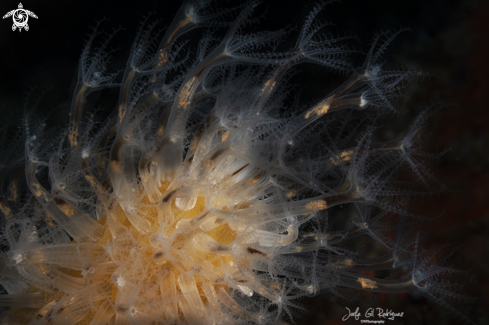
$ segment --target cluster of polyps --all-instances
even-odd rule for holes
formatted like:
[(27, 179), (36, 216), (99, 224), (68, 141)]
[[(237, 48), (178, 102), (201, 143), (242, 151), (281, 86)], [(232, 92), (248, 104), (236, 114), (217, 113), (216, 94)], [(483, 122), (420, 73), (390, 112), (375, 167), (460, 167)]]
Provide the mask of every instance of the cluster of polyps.
[[(323, 291), (338, 294), (343, 286), (381, 292), (416, 292), (436, 299), (452, 287), (436, 281), (451, 270), (433, 264), (434, 255), (420, 252), (417, 242), (407, 237), (418, 217), (405, 211), (405, 203), (421, 181), (431, 192), (438, 183), (420, 162), (431, 156), (412, 145), (430, 111), (423, 112), (402, 138), (388, 143), (372, 143), (373, 126), (369, 123), (381, 108), (394, 110), (391, 101), (413, 72), (383, 69), (379, 59), (394, 34), (378, 35), (363, 66), (355, 70), (344, 60), (350, 52), (339, 39), (317, 34), (324, 26), (314, 19), (324, 4), (317, 5), (306, 19), (294, 48), (282, 54), (274, 51), (278, 39), (287, 33), (283, 31), (241, 35), (243, 26), (254, 21), (251, 14), (256, 3), (218, 12), (209, 12), (202, 1), (186, 1), (159, 43), (153, 33), (156, 24), (144, 22), (135, 40), (120, 84), (115, 84), (116, 76), (105, 72), (110, 54), (106, 49), (110, 35), (95, 50), (96, 28), (81, 56), (78, 84), (73, 97), (70, 125), (60, 137), (42, 131), (43, 126), (26, 121), (24, 160), (5, 153), (2, 162), (0, 195), (3, 227), (0, 261), (0, 282), (6, 294), (0, 296), (0, 305), (5, 306), (3, 321), (42, 324), (183, 324), (268, 324), (292, 318), (293, 299)], [(342, 86), (306, 110), (291, 104), (285, 117), (283, 113), (291, 95), (285, 82), (290, 68), (305, 61), (353, 73)], [(102, 125), (81, 117), (88, 94), (114, 85), (121, 88), (116, 111)], [(201, 38), (195, 59), (191, 62), (187, 43), (177, 42), (186, 32), (197, 27), (228, 28), (221, 41), (207, 33)], [(361, 257), (362, 251), (349, 251), (350, 243), (368, 237), (382, 248), (377, 256)], [(404, 274), (397, 279), (376, 279), (360, 272), (397, 269)], [(419, 177), (413, 184), (397, 181), (395, 176), (405, 163)], [(338, 111), (367, 110), (361, 119)], [(232, 24), (222, 18), (234, 16)]]

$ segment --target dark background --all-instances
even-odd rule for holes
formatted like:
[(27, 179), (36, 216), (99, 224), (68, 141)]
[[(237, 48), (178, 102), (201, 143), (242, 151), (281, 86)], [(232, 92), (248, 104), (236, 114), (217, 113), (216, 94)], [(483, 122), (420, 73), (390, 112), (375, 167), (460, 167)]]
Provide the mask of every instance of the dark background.
[[(452, 191), (417, 201), (415, 210), (429, 216), (445, 215), (439, 222), (425, 225), (430, 232), (423, 246), (427, 248), (435, 248), (444, 243), (453, 242), (457, 247), (452, 264), (475, 275), (467, 289), (468, 294), (480, 298), (474, 303), (454, 303), (460, 310), (478, 324), (489, 324), (489, 275), (489, 41), (489, 1), (469, 0), (396, 0), (346, 0), (326, 7), (320, 17), (337, 25), (328, 30), (356, 35), (361, 42), (351, 44), (366, 51), (375, 31), (409, 27), (413, 31), (403, 33), (393, 42), (385, 56), (389, 63), (420, 69), (435, 76), (422, 81), (406, 90), (407, 97), (398, 104), (403, 115), (384, 117), (383, 122), (394, 127), (385, 131), (385, 138), (393, 137), (432, 101), (450, 104), (430, 120), (432, 134), (424, 144), (430, 151), (438, 152), (446, 148), (452, 149), (432, 167), (439, 177)], [(24, 8), (34, 12), (40, 19), (29, 18), (30, 31), (11, 32), (12, 18), (0, 20), (0, 119), (13, 114), (11, 123), (15, 124), (23, 110), (23, 104), (27, 92), (46, 91), (40, 109), (48, 111), (60, 106), (50, 120), (51, 125), (67, 123), (66, 104), (70, 102), (77, 62), (85, 40), (97, 20), (104, 17), (111, 20), (103, 25), (105, 29), (121, 26), (126, 29), (118, 34), (111, 46), (121, 49), (114, 55), (114, 64), (122, 69), (138, 24), (144, 15), (151, 11), (155, 12), (154, 17), (163, 19), (161, 26), (168, 26), (181, 1), (31, 1), (22, 1)], [(385, 324), (458, 324), (454, 314), (423, 298), (406, 295), (380, 295), (376, 306), (405, 312), (405, 317)], [(256, 10), (267, 13), (258, 30), (275, 30), (288, 25), (300, 26), (315, 1), (267, 0)], [(321, 296), (303, 301), (309, 311), (297, 324), (343, 324), (341, 318), (346, 311), (345, 306), (355, 310), (358, 302), (346, 302), (329, 297)], [(304, 65), (305, 72), (298, 75), (300, 82), (307, 85), (302, 96), (304, 101), (313, 101), (327, 94), (331, 87), (340, 83), (346, 77)], [(0, 16), (17, 7), (18, 1), (1, 0)], [(243, 2), (220, 0), (218, 6), (232, 6)], [(360, 56), (352, 59), (360, 63)]]

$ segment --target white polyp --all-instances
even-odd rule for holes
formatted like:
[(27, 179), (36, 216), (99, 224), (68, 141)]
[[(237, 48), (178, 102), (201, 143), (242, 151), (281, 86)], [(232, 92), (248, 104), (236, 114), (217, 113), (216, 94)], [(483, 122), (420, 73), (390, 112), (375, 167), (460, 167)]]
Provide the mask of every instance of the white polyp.
[(368, 102), (363, 95), (360, 97), (360, 107), (363, 107), (368, 104)]
[(253, 296), (254, 292), (249, 288), (245, 286), (241, 285), (237, 285), (237, 286), (243, 293), (249, 297)]
[(84, 160), (85, 159), (89, 157), (89, 150), (88, 148), (84, 148), (83, 150), (82, 148), (82, 152), (81, 156)]
[(190, 210), (194, 208), (197, 201), (197, 197), (186, 197), (182, 198), (176, 198), (175, 203), (178, 208), (184, 211), (186, 211)]
[(121, 276), (120, 275), (117, 279), (116, 284), (117, 282), (118, 287), (122, 288), (123, 287), (126, 285), (126, 280)]
[(94, 267), (90, 267), (85, 269), (81, 272), (81, 274), (84, 278), (85, 277), (88, 275), (89, 275), (94, 273), (96, 269)]
[(37, 227), (33, 226), (35, 227), (32, 227), (32, 230), (30, 234), (29, 235), (29, 240), (28, 238), (29, 243), (32, 243), (36, 241), (39, 237), (38, 230), (37, 232)]
[(305, 288), (308, 293), (314, 293), (315, 291), (315, 287), (313, 285), (309, 285)]
[(16, 265), (22, 262), (23, 260), (24, 262), (24, 257), (22, 253), (18, 253), (14, 254), (13, 258), (12, 258), (14, 262), (14, 265)]

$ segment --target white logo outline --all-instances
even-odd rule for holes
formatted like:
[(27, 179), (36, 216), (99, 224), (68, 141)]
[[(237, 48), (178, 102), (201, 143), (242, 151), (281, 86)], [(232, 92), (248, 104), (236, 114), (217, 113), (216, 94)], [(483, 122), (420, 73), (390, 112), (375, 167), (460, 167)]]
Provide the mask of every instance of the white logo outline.
[(27, 23), (28, 21), (29, 16), (38, 19), (38, 16), (31, 11), (23, 9), (23, 7), (22, 3), (19, 3), (18, 8), (10, 11), (6, 13), (3, 17), (3, 19), (7, 18), (11, 16), (12, 16), (13, 20), (12, 31), (14, 31), (18, 28), (20, 33), (23, 27), (27, 32), (29, 29), (29, 27)]

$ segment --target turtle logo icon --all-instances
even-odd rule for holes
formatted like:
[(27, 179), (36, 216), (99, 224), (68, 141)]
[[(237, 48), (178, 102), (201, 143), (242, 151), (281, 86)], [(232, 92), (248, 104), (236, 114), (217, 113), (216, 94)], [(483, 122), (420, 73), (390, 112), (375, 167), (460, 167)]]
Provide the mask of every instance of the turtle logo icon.
[(23, 27), (27, 32), (29, 29), (29, 27), (27, 23), (28, 22), (28, 18), (29, 16), (37, 19), (39, 17), (36, 15), (31, 11), (23, 9), (23, 7), (22, 3), (19, 3), (18, 8), (9, 12), (3, 16), (3, 19), (7, 18), (11, 16), (13, 17), (13, 20), (12, 31), (14, 31), (18, 28), (20, 33)]

